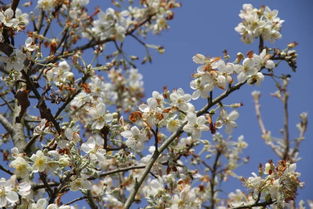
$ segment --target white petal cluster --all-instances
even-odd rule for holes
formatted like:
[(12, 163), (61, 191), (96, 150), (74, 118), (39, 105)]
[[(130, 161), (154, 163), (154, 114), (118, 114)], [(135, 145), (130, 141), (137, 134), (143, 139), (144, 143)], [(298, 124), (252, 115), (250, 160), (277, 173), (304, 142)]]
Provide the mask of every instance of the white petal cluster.
[(21, 156), (17, 156), (10, 164), (10, 168), (11, 167), (15, 169), (14, 174), (18, 177), (25, 178), (27, 179), (32, 169), (28, 162), (22, 157)]
[(27, 13), (22, 13), (22, 12), (18, 7), (15, 11), (15, 14), (11, 7), (10, 7), (3, 11), (0, 11), (0, 43), (3, 42), (3, 37), (2, 33), (4, 29), (4, 28), (8, 28), (11, 30), (16, 31), (20, 31), (25, 29), (25, 27), (29, 22)]
[(193, 57), (193, 61), (197, 64), (201, 65), (197, 68), (197, 72), (193, 76), (195, 79), (191, 81), (190, 86), (194, 91), (192, 95), (192, 99), (197, 99), (200, 97), (204, 98), (208, 98), (210, 92), (216, 87), (221, 89), (225, 89), (227, 85), (232, 82), (231, 74), (238, 71), (236, 70), (240, 67), (232, 63), (226, 63), (219, 58), (208, 58), (201, 54), (197, 54)]
[(201, 116), (197, 117), (196, 115), (191, 113), (187, 115), (187, 119), (188, 123), (184, 126), (183, 130), (188, 133), (190, 133), (193, 138), (198, 139), (201, 137), (201, 132), (210, 130), (208, 129), (210, 128), (206, 125), (207, 121), (205, 117), (206, 116)]
[[(262, 68), (266, 68), (271, 70), (275, 68), (275, 64), (267, 53), (266, 48), (258, 55), (250, 51), (245, 59), (241, 53), (237, 53), (242, 57), (239, 60), (238, 58), (233, 62), (229, 62), (225, 63), (225, 61), (219, 58), (208, 58), (201, 54), (197, 54), (193, 57), (193, 61), (197, 64), (201, 64), (197, 69), (197, 73), (193, 74), (194, 80), (191, 81), (190, 86), (194, 91), (192, 95), (192, 99), (197, 99), (200, 97), (205, 98), (209, 98), (209, 93), (217, 87), (221, 89), (226, 89), (227, 85), (232, 84), (234, 80), (233, 78), (236, 73), (238, 82), (243, 82), (247, 81), (250, 85), (254, 84), (259, 85), (264, 79), (264, 75), (260, 72)], [(241, 59), (242, 63), (240, 64)]]
[(71, 73), (71, 68), (69, 64), (64, 60), (59, 63), (58, 62), (58, 66), (46, 70), (45, 74), (48, 81), (49, 82), (54, 84), (58, 87), (62, 87), (64, 85), (68, 85), (74, 82), (74, 75), (72, 71)]
[(103, 148), (104, 144), (104, 139), (102, 138), (98, 135), (94, 135), (94, 136), (89, 137), (87, 141), (82, 144), (81, 147), (82, 151), (83, 151), (88, 154), (91, 160), (96, 163), (101, 163), (106, 160), (105, 157), (106, 152)]
[(220, 113), (219, 118), (216, 123), (218, 124), (217, 127), (217, 128), (221, 128), (224, 124), (225, 126), (225, 132), (229, 134), (231, 134), (233, 129), (237, 127), (237, 123), (235, 121), (239, 116), (239, 115), (238, 111), (234, 110), (232, 112), (228, 113), (227, 113), (225, 109), (221, 109)]
[(247, 205), (253, 204), (255, 201), (252, 196), (247, 195), (239, 189), (238, 188), (235, 192), (231, 192), (228, 196), (228, 198), (227, 202), (230, 207), (231, 205), (231, 208), (239, 207)]
[[(113, 104), (115, 103), (117, 98), (117, 94), (115, 90), (114, 92), (114, 86), (112, 83), (108, 82), (106, 82), (98, 76), (94, 76), (90, 79), (90, 83), (88, 85), (90, 89), (90, 97), (98, 97), (102, 100), (107, 104)], [(76, 106), (81, 106), (81, 104)]]
[(234, 29), (241, 35), (241, 39), (243, 42), (248, 44), (253, 42), (255, 38), (261, 37), (265, 40), (268, 40), (272, 42), (282, 37), (280, 32), (282, 24), (285, 20), (281, 20), (278, 16), (278, 10), (272, 10), (266, 6), (262, 7), (259, 9), (255, 8), (250, 4), (244, 4), (242, 9), (239, 15), (242, 20), (242, 22)]
[(71, 108), (75, 114), (72, 114), (74, 118), (80, 121), (86, 126), (91, 125), (93, 129), (100, 129), (108, 122), (112, 121), (113, 117), (114, 116), (106, 111), (112, 106), (118, 106), (119, 109), (127, 112), (135, 109), (143, 95), (143, 87), (142, 74), (139, 73), (137, 69), (128, 69), (125, 73), (118, 69), (113, 69), (108, 72), (108, 80), (106, 81), (103, 77), (96, 75), (92, 75), (89, 82), (83, 84), (83, 89), (70, 103)]
[(188, 111), (189, 108), (188, 103), (191, 99), (191, 95), (189, 94), (185, 94), (183, 90), (184, 89), (179, 88), (179, 89), (173, 91), (170, 95), (171, 105), (178, 108), (180, 110), (185, 112)]
[(33, 154), (30, 159), (33, 161), (33, 172), (41, 172), (45, 171), (48, 165), (48, 157), (46, 156), (45, 155), (41, 150), (39, 150), (35, 153), (37, 154)]
[(37, 201), (36, 203), (32, 203), (29, 208), (30, 209), (46, 209), (47, 205), (48, 205), (48, 201), (44, 198), (42, 198), (38, 200)]
[(8, 57), (6, 56), (0, 56), (0, 62), (4, 62), (6, 65), (5, 67), (7, 71), (15, 71), (20, 72), (23, 68), (24, 70), (24, 63), (26, 59), (26, 55), (20, 50), (18, 49), (14, 49), (13, 53)]
[[(37, 0), (37, 7), (43, 19), (37, 22), (35, 13), (30, 13), (34, 20), (34, 31), (30, 31), (24, 45), (20, 49), (14, 48), (10, 56), (0, 56), (3, 75), (12, 78), (18, 75), (20, 79), (11, 79), (15, 85), (4, 89), (3, 95), (4, 105), (13, 103), (10, 90), (30, 89), (29, 100), (38, 99), (40, 94), (45, 103), (58, 105), (56, 117), (52, 118), (38, 105), (41, 117), (36, 117), (30, 107), (24, 114), (25, 121), (12, 121), (13, 128), (2, 121), (9, 134), (3, 134), (0, 142), (6, 143), (9, 136), (15, 144), (19, 137), (15, 135), (14, 128), (27, 124), (25, 142), (28, 146), (23, 151), (13, 148), (10, 153), (3, 145), (3, 160), (10, 160), (9, 169), (1, 168), (4, 173), (11, 174), (10, 180), (0, 177), (0, 208), (57, 209), (75, 209), (70, 204), (83, 205), (85, 201), (107, 208), (124, 208), (125, 196), (134, 191), (138, 192), (133, 200), (147, 204), (147, 209), (158, 208), (178, 209), (201, 208), (214, 199), (214, 208), (243, 208), (255, 203), (273, 202), (272, 208), (287, 208), (287, 202), (295, 199), (297, 190), (302, 185), (295, 164), (282, 160), (276, 165), (271, 161), (259, 167), (259, 175), (254, 173), (248, 179), (240, 178), (251, 193), (247, 194), (239, 190), (230, 194), (227, 200), (219, 199), (219, 183), (236, 174), (235, 169), (248, 158), (241, 158), (241, 153), (248, 145), (243, 136), (239, 136), (237, 140), (230, 136), (237, 125), (239, 103), (227, 104), (227, 96), (245, 84), (261, 84), (265, 75), (271, 76), (280, 60), (285, 60), (290, 65), (295, 64), (296, 52), (292, 50), (296, 43), (289, 44), (285, 50), (264, 47), (260, 53), (248, 52), (246, 56), (239, 52), (233, 62), (225, 49), (224, 57), (209, 57), (198, 53), (191, 58), (198, 66), (190, 85), (191, 93), (179, 88), (171, 90), (164, 86), (163, 92), (153, 91), (151, 96), (144, 102), (143, 75), (134, 67), (140, 56), (124, 53), (127, 35), (132, 37), (148, 50), (143, 62), (150, 59), (148, 48), (158, 49), (161, 54), (163, 47), (144, 43), (148, 34), (161, 32), (169, 27), (168, 22), (174, 15), (172, 9), (180, 5), (173, 0), (112, 1), (116, 8), (91, 10), (90, 0)], [(274, 41), (281, 37), (280, 31), (283, 20), (277, 17), (278, 12), (265, 6), (257, 9), (250, 4), (245, 4), (239, 16), (243, 20), (236, 28), (245, 43), (251, 43), (256, 39)], [(13, 39), (16, 32), (24, 30), (29, 16), (17, 9), (3, 7), (0, 11), (0, 45), (7, 45), (7, 36)], [(59, 23), (58, 35), (53, 38), (45, 21), (53, 23)], [(302, 114), (298, 127), (301, 134), (307, 129), (307, 114)], [(78, 191), (84, 195), (72, 201), (67, 201), (65, 196)], [(198, 112), (192, 102), (203, 97), (205, 104)], [(273, 140), (269, 131), (263, 137), (268, 145)], [(223, 127), (228, 137), (225, 137), (216, 130)], [(93, 50), (94, 57), (86, 56)], [(117, 49), (113, 53), (110, 43)], [(59, 122), (59, 129), (52, 125)], [(104, 65), (103, 54), (108, 62)], [(253, 93), (255, 100), (259, 93)], [(143, 185), (137, 185), (143, 178)], [(46, 56), (50, 46), (50, 56)], [(84, 76), (76, 80), (80, 73)], [(12, 117), (5, 112), (4, 117)], [(299, 141), (304, 139), (300, 133)], [(262, 73), (267, 69), (269, 74)]]
[(71, 2), (71, 6), (76, 7), (76, 8), (79, 7), (85, 6), (89, 4), (89, 0), (72, 0)]
[(75, 209), (75, 207), (67, 205), (63, 205), (59, 206), (56, 204), (49, 204), (47, 208), (45, 209)]
[(284, 161), (279, 161), (277, 165), (272, 162), (266, 164), (264, 172), (265, 176), (258, 176), (254, 173), (252, 173), (253, 176), (248, 178), (245, 182), (246, 187), (253, 191), (254, 195), (257, 195), (260, 191), (263, 198), (269, 198), (266, 196), (270, 196), (271, 200), (275, 201), (275, 205), (279, 208), (283, 208), (286, 204), (288, 202), (295, 199), (298, 188), (303, 186), (303, 183), (299, 181), (300, 173), (296, 172), (296, 164), (292, 164), (288, 162)]
[(91, 188), (91, 184), (90, 181), (87, 180), (83, 178), (79, 177), (80, 178), (77, 178), (71, 181), (70, 185), (70, 189), (73, 191), (84, 190), (89, 189)]
[(14, 185), (12, 185), (12, 181), (8, 180), (6, 180), (3, 178), (1, 178), (0, 181), (0, 207), (14, 206), (19, 200), (19, 198), (17, 192), (14, 191)]
[(57, 7), (58, 1), (56, 0), (38, 0), (37, 5), (37, 7), (43, 10), (47, 10), (45, 11), (53, 9), (56, 5)]
[(144, 142), (146, 142), (148, 138), (147, 137), (145, 131), (139, 130), (138, 127), (134, 126), (129, 130), (127, 130), (121, 133), (121, 135), (127, 139), (125, 143), (128, 147), (137, 152), (141, 152), (144, 147)]
[(27, 181), (17, 181), (17, 176), (13, 175), (8, 179), (2, 178), (0, 178), (0, 207), (8, 207), (10, 208), (18, 204), (20, 200), (20, 198), (29, 198), (29, 194), (31, 193), (31, 184)]
[(154, 180), (149, 179), (146, 185), (143, 189), (143, 194), (144, 192), (145, 196), (154, 196), (158, 195), (158, 193), (164, 192), (165, 189), (161, 178), (159, 179), (152, 179)]
[(113, 117), (113, 114), (108, 112), (104, 103), (98, 103), (94, 109), (90, 109), (89, 112), (90, 120), (92, 129), (96, 129), (98, 130), (103, 128), (105, 124), (106, 124), (111, 121), (112, 121)]
[(112, 8), (108, 8), (105, 12), (101, 10), (98, 14), (98, 19), (93, 21), (93, 27), (89, 30), (88, 30), (82, 34), (88, 38), (92, 38), (94, 37), (100, 40), (104, 40), (109, 38), (113, 38), (121, 41), (125, 38), (126, 32), (129, 26), (132, 22), (131, 17), (128, 11), (126, 10), (120, 12), (116, 11)]

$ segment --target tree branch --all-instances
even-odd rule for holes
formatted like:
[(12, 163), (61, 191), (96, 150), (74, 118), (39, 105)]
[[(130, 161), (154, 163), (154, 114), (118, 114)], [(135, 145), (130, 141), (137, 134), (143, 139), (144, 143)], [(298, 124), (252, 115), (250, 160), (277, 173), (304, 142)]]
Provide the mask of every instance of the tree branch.
[(131, 170), (138, 169), (142, 169), (146, 167), (143, 164), (142, 166), (138, 165), (139, 166), (131, 166), (123, 168), (121, 168), (110, 171), (104, 173), (99, 175), (99, 177), (89, 177), (88, 180), (94, 180), (100, 177), (100, 178), (103, 177), (114, 174), (122, 172), (125, 172)]
[[(288, 98), (289, 96), (287, 91), (286, 88), (284, 88), (285, 90), (283, 94), (282, 98), (284, 113), (284, 138), (285, 150), (283, 158), (283, 160), (289, 160), (290, 156), (289, 155), (290, 144), (289, 139), (289, 120), (288, 103)], [(285, 87), (286, 86), (288, 81), (285, 81), (286, 83)]]
[(268, 206), (276, 202), (271, 200), (270, 201), (266, 201), (258, 203), (254, 203), (249, 205), (236, 207), (232, 208), (233, 209), (252, 209), (254, 207), (261, 207), (266, 208), (264, 207)]
[(0, 170), (1, 170), (10, 175), (11, 175), (15, 174), (13, 173), (7, 169), (5, 168), (0, 164)]
[(86, 196), (82, 196), (82, 197), (77, 198), (63, 205), (70, 205), (81, 200), (83, 200), (87, 198)]
[(217, 151), (214, 162), (213, 167), (211, 171), (210, 190), (211, 188), (210, 195), (211, 204), (209, 208), (212, 209), (216, 208), (215, 207), (216, 202), (215, 197), (215, 179), (217, 172), (219, 160), (220, 156), (221, 158), (222, 151), (217, 148)]
[(280, 152), (279, 152), (277, 148), (273, 143), (272, 141), (266, 139), (266, 137), (268, 137), (269, 132), (265, 127), (262, 117), (261, 112), (260, 97), (260, 93), (257, 92), (257, 93), (253, 95), (254, 102), (255, 106), (255, 110), (257, 119), (259, 126), (260, 129), (262, 134), (262, 138), (264, 139), (265, 143), (266, 144), (270, 146), (277, 156), (281, 158), (282, 157)]
[(11, 8), (14, 12), (14, 14), (16, 10), (20, 1), (21, 0), (13, 0), (11, 6)]
[(0, 122), (7, 131), (12, 135), (14, 132), (14, 128), (10, 122), (1, 114), (0, 115)]

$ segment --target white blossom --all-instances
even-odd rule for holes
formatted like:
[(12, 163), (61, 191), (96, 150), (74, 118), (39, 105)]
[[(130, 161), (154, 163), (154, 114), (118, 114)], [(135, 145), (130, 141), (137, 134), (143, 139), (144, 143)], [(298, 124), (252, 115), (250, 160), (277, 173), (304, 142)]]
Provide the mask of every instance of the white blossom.
[(217, 122), (217, 124), (220, 124), (216, 127), (220, 128), (224, 125), (226, 126), (225, 131), (226, 133), (231, 134), (233, 129), (237, 127), (237, 123), (234, 121), (238, 119), (239, 115), (239, 113), (235, 110), (229, 113), (227, 113), (225, 109), (221, 109), (219, 118), (220, 118)]
[(124, 131), (120, 134), (127, 139), (125, 143), (128, 147), (138, 152), (139, 152), (143, 149), (144, 145), (144, 143), (147, 139), (147, 138), (146, 134), (142, 131), (137, 128), (139, 127), (134, 126), (129, 130)]
[(174, 92), (170, 94), (171, 105), (178, 108), (180, 110), (186, 112), (188, 110), (188, 106), (187, 104), (191, 99), (191, 95), (187, 94), (184, 93), (183, 89), (179, 88), (179, 89), (172, 91)]
[(34, 203), (31, 204), (29, 209), (46, 209), (47, 205), (48, 205), (48, 201), (44, 198), (42, 198), (38, 200), (36, 201), (38, 202)]
[(13, 186), (15, 185), (12, 185), (12, 181), (8, 180), (6, 180), (3, 178), (1, 178), (0, 181), (0, 207), (4, 207), (11, 206), (15, 205), (19, 200), (18, 194), (14, 191)]
[(48, 163), (48, 159), (46, 155), (45, 157), (45, 154), (40, 150), (39, 150), (35, 153), (37, 154), (33, 154), (30, 159), (33, 161), (33, 172), (41, 172), (45, 171), (46, 167), (47, 169)]
[(201, 137), (201, 132), (210, 130), (209, 129), (209, 127), (205, 125), (207, 122), (207, 121), (204, 116), (200, 116), (198, 117), (194, 114), (189, 114), (188, 113), (187, 118), (188, 123), (184, 126), (183, 130), (186, 132), (191, 134), (193, 138), (198, 139)]
[(10, 163), (10, 167), (14, 168), (15, 170), (14, 172), (17, 177), (26, 178), (28, 177), (30, 170), (31, 172), (31, 167), (26, 160), (22, 157), (18, 156)]
[(108, 122), (112, 121), (113, 117), (113, 114), (109, 113), (108, 112), (104, 103), (98, 103), (95, 108), (90, 110), (89, 112), (91, 119), (92, 122), (91, 127), (98, 130), (103, 128)]
[(14, 70), (20, 72), (23, 68), (24, 70), (24, 61), (26, 60), (26, 56), (21, 50), (15, 49), (12, 54), (8, 57), (4, 56), (0, 56), (0, 62), (2, 62), (6, 63), (6, 69), (9, 71)]

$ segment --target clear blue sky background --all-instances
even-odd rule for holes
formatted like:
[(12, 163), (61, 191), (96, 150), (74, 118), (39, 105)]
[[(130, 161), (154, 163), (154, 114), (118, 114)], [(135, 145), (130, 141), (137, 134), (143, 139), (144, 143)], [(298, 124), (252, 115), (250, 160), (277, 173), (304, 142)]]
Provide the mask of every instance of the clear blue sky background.
[[(293, 74), (285, 64), (278, 68), (282, 72), (291, 74), (292, 78), (289, 86), (290, 94), (290, 121), (291, 137), (296, 137), (298, 133), (295, 126), (298, 122), (298, 114), (305, 111), (309, 113), (309, 119), (313, 114), (312, 104), (313, 76), (312, 62), (313, 32), (312, 16), (313, 1), (307, 0), (294, 1), (278, 0), (270, 1), (252, 0), (221, 0), (217, 1), (203, 0), (182, 1), (183, 6), (175, 11), (175, 19), (170, 23), (171, 29), (158, 36), (147, 39), (165, 46), (167, 52), (163, 55), (155, 55), (151, 65), (138, 66), (144, 75), (146, 95), (150, 96), (153, 90), (161, 91), (163, 86), (167, 85), (170, 89), (182, 87), (191, 94), (189, 85), (191, 75), (196, 69), (197, 65), (192, 62), (192, 56), (197, 53), (213, 56), (221, 56), (224, 49), (228, 50), (229, 54), (233, 57), (240, 51), (245, 53), (250, 50), (257, 52), (257, 43), (249, 45), (243, 44), (240, 40), (240, 36), (233, 30), (240, 20), (238, 15), (243, 3), (251, 3), (256, 7), (266, 5), (273, 9), (279, 10), (279, 17), (285, 21), (282, 30), (282, 38), (273, 44), (266, 43), (267, 46), (284, 49), (289, 42), (296, 41), (300, 44), (297, 48), (298, 54), (298, 72)], [(246, 155), (250, 156), (250, 163), (238, 169), (239, 174), (248, 177), (251, 172), (256, 172), (259, 163), (264, 163), (271, 159), (278, 160), (269, 148), (262, 141), (256, 119), (251, 93), (255, 88), (263, 92), (261, 99), (263, 113), (266, 127), (271, 130), (274, 136), (281, 136), (279, 132), (283, 125), (282, 104), (276, 99), (271, 97), (270, 93), (276, 90), (271, 80), (267, 78), (261, 87), (246, 86), (239, 92), (234, 93), (228, 101), (244, 102), (244, 106), (240, 110), (239, 126), (234, 132), (234, 137), (243, 134), (249, 145)], [(305, 182), (305, 187), (299, 191), (299, 199), (313, 199), (313, 153), (312, 149), (313, 145), (312, 136), (313, 130), (310, 122), (305, 141), (302, 143), (300, 155), (302, 159), (298, 164), (298, 170), (302, 173), (301, 180)], [(225, 191), (230, 192), (241, 186), (239, 182), (224, 185)]]

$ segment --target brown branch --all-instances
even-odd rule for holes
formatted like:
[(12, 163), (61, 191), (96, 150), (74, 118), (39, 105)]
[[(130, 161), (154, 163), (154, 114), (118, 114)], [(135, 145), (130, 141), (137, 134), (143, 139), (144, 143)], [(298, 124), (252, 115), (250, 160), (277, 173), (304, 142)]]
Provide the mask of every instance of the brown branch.
[(99, 177), (89, 177), (88, 180), (95, 180), (95, 179), (104, 177), (110, 175), (122, 172), (124, 172), (136, 169), (142, 169), (146, 167), (143, 164), (142, 166), (138, 165), (139, 166), (131, 166), (123, 168), (121, 168), (110, 171), (100, 174)]
[[(39, 34), (40, 33), (43, 26), (43, 22), (45, 14), (44, 10), (42, 10), (39, 17), (38, 23), (37, 26), (35, 21), (34, 27), (35, 31)], [(37, 43), (37, 38), (36, 36), (35, 43)]]
[(50, 198), (53, 196), (53, 191), (48, 183), (46, 178), (46, 174), (45, 174), (41, 172), (40, 171), (39, 176), (40, 178), (43, 183), (44, 187), (48, 193)]
[(32, 186), (32, 190), (36, 191), (36, 190), (45, 188), (47, 184), (49, 187), (55, 187), (59, 185), (59, 183), (53, 182), (47, 182), (46, 185), (42, 184), (37, 184)]
[(236, 207), (235, 207), (231, 209), (252, 209), (254, 207), (261, 207), (265, 208), (265, 207), (273, 204), (274, 203), (276, 202), (271, 200), (269, 201), (260, 202), (258, 203), (254, 203), (249, 205)]
[(64, 179), (61, 179), (60, 184), (58, 184), (58, 187), (54, 189), (52, 195), (51, 193), (51, 197), (49, 194), (50, 199), (49, 200), (50, 205), (52, 203), (53, 203), (58, 196), (59, 192), (61, 192), (69, 181), (70, 181), (70, 179), (73, 174), (74, 173), (68, 173)]
[(36, 140), (39, 136), (40, 135), (36, 135), (34, 136), (30, 139), (26, 145), (23, 150), (26, 154), (29, 154), (31, 150), (32, 145), (36, 142)]
[(81, 200), (83, 200), (87, 198), (86, 196), (82, 196), (82, 197), (77, 198), (63, 205), (70, 205)]
[(10, 175), (13, 175), (14, 173), (4, 167), (0, 164), (0, 170), (1, 170)]
[(17, 8), (20, 1), (21, 0), (13, 0), (11, 5), (11, 9), (14, 11), (14, 15), (15, 17), (15, 12)]
[(58, 132), (59, 133), (61, 133), (61, 129), (60, 126), (53, 116), (50, 109), (47, 106), (44, 100), (38, 91), (36, 86), (33, 82), (30, 76), (23, 70), (22, 71), (23, 77), (25, 78), (27, 86), (27, 88), (33, 92), (38, 101), (38, 102), (37, 106), (40, 112), (41, 116), (41, 118), (44, 118), (48, 120), (49, 121), (51, 121)]
[(264, 40), (262, 36), (260, 36), (259, 39), (259, 53), (261, 53), (263, 51), (264, 47)]
[(210, 198), (211, 202), (210, 209), (214, 209), (215, 207), (216, 202), (215, 197), (215, 179), (217, 172), (219, 160), (221, 156), (222, 152), (221, 150), (217, 148), (217, 152), (215, 158), (212, 170), (211, 171), (210, 189), (211, 190), (210, 193)]
[(92, 196), (90, 191), (88, 189), (86, 197), (87, 198), (87, 202), (89, 205), (91, 209), (98, 209), (98, 207), (94, 201), (93, 197)]

